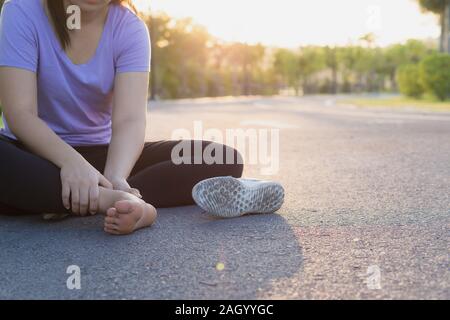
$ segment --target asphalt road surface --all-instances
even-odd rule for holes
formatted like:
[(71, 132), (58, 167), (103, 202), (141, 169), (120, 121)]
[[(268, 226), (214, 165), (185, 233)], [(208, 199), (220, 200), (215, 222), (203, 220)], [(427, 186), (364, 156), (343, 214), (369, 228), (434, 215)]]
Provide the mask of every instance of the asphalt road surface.
[[(0, 298), (89, 299), (321, 299), (400, 299), (407, 298), (430, 299), (450, 299), (449, 249), (450, 245), (450, 114), (382, 109), (358, 109), (351, 106), (339, 106), (330, 97), (286, 98), (254, 98), (205, 99), (151, 104), (148, 138), (154, 140), (171, 138), (175, 130), (184, 128), (193, 134), (195, 121), (201, 121), (202, 129), (254, 129), (259, 133), (279, 129), (279, 170), (266, 177), (261, 169), (268, 163), (248, 164), (244, 176), (281, 181), (286, 190), (285, 206), (275, 215), (253, 215), (230, 220), (223, 220), (211, 217), (195, 206), (160, 210), (158, 221), (153, 227), (125, 237), (109, 236), (102, 231), (102, 217), (73, 218), (53, 223), (43, 222), (39, 216), (14, 217), (0, 216)], [(69, 290), (66, 285), (67, 267), (78, 265), (81, 273), (81, 289)]]

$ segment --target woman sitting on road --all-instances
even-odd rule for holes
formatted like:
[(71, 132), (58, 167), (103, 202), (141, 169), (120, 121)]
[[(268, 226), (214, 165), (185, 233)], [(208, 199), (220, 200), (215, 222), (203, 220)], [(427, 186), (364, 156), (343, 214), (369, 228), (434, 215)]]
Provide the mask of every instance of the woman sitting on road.
[[(202, 150), (212, 146), (216, 150), (222, 149), (224, 155), (231, 153), (235, 156), (232, 164), (174, 164), (171, 157), (172, 149), (181, 141), (144, 142), (148, 93), (150, 50), (149, 34), (145, 24), (135, 13), (130, 1), (108, 0), (9, 0), (3, 7), (0, 25), (0, 99), (3, 105), (5, 126), (0, 135), (0, 213), (38, 213), (73, 214), (82, 216), (105, 213), (104, 230), (108, 233), (118, 235), (131, 233), (138, 229), (152, 225), (157, 215), (156, 208), (189, 205), (195, 201), (207, 211), (220, 216), (230, 217), (252, 212), (274, 212), (282, 205), (283, 191), (279, 184), (239, 179), (243, 170), (242, 159), (235, 149), (205, 141), (199, 141)], [(67, 7), (76, 4), (81, 10), (81, 28), (67, 28)], [(192, 146), (197, 142), (188, 141)]]

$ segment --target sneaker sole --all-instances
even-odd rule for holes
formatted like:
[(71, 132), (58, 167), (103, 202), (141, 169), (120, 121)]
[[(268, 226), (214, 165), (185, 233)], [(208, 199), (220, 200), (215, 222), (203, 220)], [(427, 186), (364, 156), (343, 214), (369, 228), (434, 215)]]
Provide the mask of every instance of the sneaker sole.
[(273, 213), (282, 207), (284, 199), (284, 189), (280, 184), (272, 182), (265, 182), (255, 183), (254, 186), (248, 186), (237, 179), (232, 177), (215, 177), (200, 182), (194, 186), (192, 193), (193, 198), (198, 205), (207, 212), (215, 216), (226, 218), (238, 217), (250, 213), (259, 213), (264, 214)]

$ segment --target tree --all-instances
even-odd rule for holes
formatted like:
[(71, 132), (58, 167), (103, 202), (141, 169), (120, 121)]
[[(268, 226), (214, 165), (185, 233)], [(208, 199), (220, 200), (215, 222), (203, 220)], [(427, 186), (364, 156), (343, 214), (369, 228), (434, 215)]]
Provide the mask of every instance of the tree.
[(441, 52), (450, 53), (450, 0), (419, 0), (419, 3), (422, 8), (427, 11), (430, 11), (439, 15), (441, 26), (440, 49)]
[(282, 78), (284, 83), (289, 87), (294, 89), (296, 95), (299, 95), (300, 86), (300, 82), (299, 69), (300, 65), (298, 62), (296, 54), (290, 50), (286, 49), (280, 49), (275, 53), (274, 66), (275, 72)]
[(409, 97), (418, 98), (422, 95), (424, 91), (424, 87), (421, 82), (420, 75), (420, 69), (418, 64), (406, 64), (397, 69), (397, 82), (399, 87), (399, 91), (403, 94)]
[(420, 78), (426, 90), (436, 96), (438, 99), (443, 101), (449, 97), (450, 97), (450, 55), (441, 53), (426, 57), (420, 64)]
[(331, 71), (331, 80), (330, 85), (329, 92), (333, 94), (337, 94), (338, 90), (338, 77), (339, 61), (337, 55), (338, 49), (339, 48), (326, 46), (325, 49), (325, 61), (326, 65)]
[(260, 44), (255, 45), (251, 45), (243, 43), (232, 43), (228, 45), (225, 45), (222, 56), (222, 65), (230, 70), (233, 76), (233, 85), (239, 94), (248, 95), (255, 91), (255, 75), (261, 70), (263, 59), (265, 55), (265, 47)]
[(384, 66), (386, 74), (388, 75), (391, 82), (391, 86), (394, 90), (397, 88), (396, 75), (399, 67), (405, 64), (415, 64), (419, 63), (422, 59), (436, 51), (424, 43), (418, 40), (409, 40), (404, 44), (395, 44), (390, 46), (385, 49), (385, 59)]
[(156, 40), (158, 37), (158, 32), (157, 19), (152, 19), (154, 18), (151, 16), (146, 17), (146, 22), (149, 29), (151, 42), (151, 54), (150, 89), (150, 98), (153, 102), (157, 97), (157, 90), (156, 67), (157, 60), (156, 53)]
[(310, 81), (311, 77), (318, 72), (326, 68), (324, 51), (319, 47), (310, 46), (301, 48), (298, 56), (298, 71), (300, 78), (303, 91), (304, 94), (311, 93), (313, 85)]

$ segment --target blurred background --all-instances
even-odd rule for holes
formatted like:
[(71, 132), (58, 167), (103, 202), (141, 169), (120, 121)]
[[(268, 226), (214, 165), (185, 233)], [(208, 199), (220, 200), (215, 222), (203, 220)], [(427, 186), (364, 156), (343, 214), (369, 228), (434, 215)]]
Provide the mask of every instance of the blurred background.
[(253, 95), (297, 95), (316, 94), (401, 93), (410, 100), (436, 102), (448, 99), (450, 90), (450, 21), (450, 0), (318, 0), (314, 1), (298, 0), (189, 0), (133, 0), (135, 5), (148, 25), (151, 33), (152, 45), (151, 99), (169, 99)]
[(450, 52), (449, 45), (450, 13), (448, 0), (319, 0), (313, 1), (293, 0), (225, 0), (134, 0), (136, 5), (149, 25), (153, 43), (152, 83), (151, 88), (152, 99), (167, 99), (251, 95), (290, 95), (352, 93), (401, 93), (409, 98), (436, 101), (448, 99), (450, 90)]

